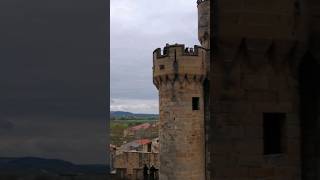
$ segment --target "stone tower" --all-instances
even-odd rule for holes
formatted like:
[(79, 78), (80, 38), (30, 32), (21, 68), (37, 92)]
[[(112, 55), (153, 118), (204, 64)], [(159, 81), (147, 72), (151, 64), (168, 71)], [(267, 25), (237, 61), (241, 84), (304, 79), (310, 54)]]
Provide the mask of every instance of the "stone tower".
[[(207, 49), (210, 49), (210, 11), (210, 0), (199, 0), (197, 1), (198, 13), (198, 38), (201, 45), (203, 47)], [(206, 57), (209, 59), (209, 56)]]
[(198, 0), (198, 37), (202, 47), (195, 47), (194, 53), (185, 52), (182, 45), (166, 46), (162, 55), (159, 48), (154, 53), (154, 83), (160, 91), (160, 119), (161, 123), (160, 138), (160, 180), (194, 179), (199, 180), (270, 179), (293, 180), (320, 180), (320, 45), (320, 1), (302, 0)]
[(192, 49), (188, 50), (182, 45), (167, 45), (161, 54), (161, 49), (156, 49), (153, 54), (153, 80), (155, 85), (159, 91), (160, 111), (160, 180), (205, 180), (205, 148), (204, 115), (203, 82), (206, 77), (206, 51), (203, 47), (196, 46)]

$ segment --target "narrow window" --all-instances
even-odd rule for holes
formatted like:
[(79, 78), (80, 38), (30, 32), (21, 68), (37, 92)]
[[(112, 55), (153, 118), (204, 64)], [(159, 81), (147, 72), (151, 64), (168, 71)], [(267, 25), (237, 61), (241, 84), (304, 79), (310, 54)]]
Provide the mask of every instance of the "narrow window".
[(159, 66), (160, 70), (161, 70), (165, 69), (165, 66), (163, 65), (161, 65)]
[(264, 154), (267, 155), (275, 154), (279, 154), (283, 153), (284, 147), (284, 125), (286, 117), (286, 113), (264, 113), (263, 116), (263, 129), (264, 149)]
[(199, 110), (200, 109), (199, 98), (200, 97), (192, 97), (192, 110)]
[(151, 152), (152, 148), (152, 144), (150, 142), (147, 147), (148, 148), (147, 151), (150, 152)]

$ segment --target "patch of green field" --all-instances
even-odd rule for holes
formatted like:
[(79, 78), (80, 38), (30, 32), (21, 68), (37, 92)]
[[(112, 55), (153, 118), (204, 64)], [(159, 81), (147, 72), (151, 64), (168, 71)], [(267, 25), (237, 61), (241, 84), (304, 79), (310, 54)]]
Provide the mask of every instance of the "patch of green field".
[(156, 120), (137, 120), (133, 119), (135, 120), (115, 120), (111, 121), (111, 125), (114, 124), (120, 124), (127, 125), (129, 127), (139, 125), (145, 123), (153, 123), (158, 121)]

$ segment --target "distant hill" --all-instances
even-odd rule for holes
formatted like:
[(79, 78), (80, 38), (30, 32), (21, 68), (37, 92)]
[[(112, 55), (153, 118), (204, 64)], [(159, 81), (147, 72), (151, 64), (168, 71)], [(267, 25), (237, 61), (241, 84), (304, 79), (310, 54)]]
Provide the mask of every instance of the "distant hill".
[(129, 116), (133, 116), (134, 114), (135, 113), (120, 111), (111, 111), (110, 114), (111, 117), (116, 117)]
[(71, 163), (67, 161), (56, 159), (49, 159), (30, 157), (23, 157), (21, 158), (0, 158), (0, 174), (14, 173), (25, 174), (42, 174), (40, 173), (49, 174), (99, 174), (104, 173), (108, 170), (106, 165), (78, 165)]
[(111, 120), (156, 120), (160, 117), (159, 116), (158, 114), (137, 114), (129, 112), (119, 111), (111, 111), (110, 114)]

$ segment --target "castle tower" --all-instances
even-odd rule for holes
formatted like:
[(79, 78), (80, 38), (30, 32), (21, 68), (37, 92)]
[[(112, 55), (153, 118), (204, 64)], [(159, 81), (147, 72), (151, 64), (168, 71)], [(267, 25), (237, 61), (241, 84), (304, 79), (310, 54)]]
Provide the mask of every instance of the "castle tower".
[(206, 50), (196, 45), (193, 50), (189, 50), (185, 49), (184, 45), (169, 45), (164, 48), (162, 55), (161, 49), (156, 49), (153, 54), (153, 78), (154, 84), (159, 91), (160, 111), (160, 180), (205, 180), (205, 150), (204, 127), (203, 82), (206, 76), (206, 65), (205, 61), (206, 57)]
[(210, 47), (210, 0), (199, 0), (197, 1), (198, 7), (198, 38), (200, 43), (204, 48), (209, 49)]

